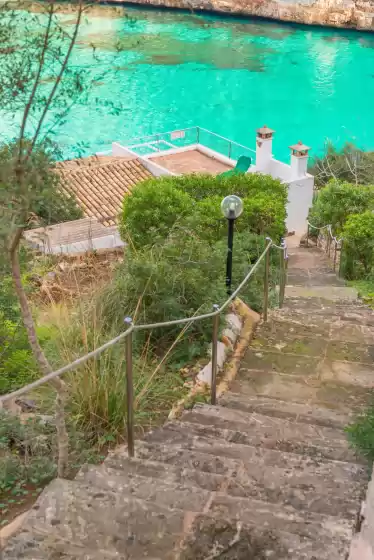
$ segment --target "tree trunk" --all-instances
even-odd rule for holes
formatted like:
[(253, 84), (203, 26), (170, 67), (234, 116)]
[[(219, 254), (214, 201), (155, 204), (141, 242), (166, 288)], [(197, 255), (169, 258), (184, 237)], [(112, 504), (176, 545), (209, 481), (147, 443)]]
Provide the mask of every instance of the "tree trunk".
[[(10, 255), (13, 280), (20, 306), (23, 323), (26, 329), (31, 349), (39, 367), (43, 375), (51, 373), (52, 369), (41, 347), (37, 336), (35, 324), (22, 282), (19, 260), (19, 245), (23, 232), (23, 228), (18, 228), (10, 248)], [(65, 419), (65, 406), (67, 398), (67, 388), (65, 382), (59, 378), (49, 381), (56, 391), (56, 407), (55, 414), (58, 449), (58, 476), (63, 478), (68, 462), (68, 436)]]

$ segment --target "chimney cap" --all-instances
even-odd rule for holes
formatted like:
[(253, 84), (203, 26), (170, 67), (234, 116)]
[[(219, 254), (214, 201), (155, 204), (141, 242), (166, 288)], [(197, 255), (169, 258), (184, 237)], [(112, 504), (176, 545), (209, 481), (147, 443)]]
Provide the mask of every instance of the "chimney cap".
[(307, 155), (308, 151), (312, 148), (302, 143), (304, 142), (300, 141), (299, 142), (293, 145), (289, 146), (289, 150), (290, 148), (294, 153), (296, 155)]
[(259, 136), (269, 137), (270, 136), (276, 131), (270, 128), (266, 126), (268, 125), (264, 125), (264, 126), (257, 129), (256, 131)]

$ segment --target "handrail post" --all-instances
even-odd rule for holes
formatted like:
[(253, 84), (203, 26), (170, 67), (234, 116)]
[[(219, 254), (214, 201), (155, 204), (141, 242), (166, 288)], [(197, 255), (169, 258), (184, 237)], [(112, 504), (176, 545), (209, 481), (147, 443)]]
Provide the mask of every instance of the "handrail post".
[(344, 241), (342, 238), (340, 241), (340, 252), (339, 269), (338, 274), (339, 278), (342, 278), (343, 276), (342, 271), (343, 273), (343, 249)]
[[(133, 384), (133, 364), (132, 357), (133, 335), (132, 331), (126, 336), (126, 353), (125, 351), (126, 366), (127, 409), (127, 430), (128, 450), (128, 454), (130, 458), (134, 456), (134, 403)], [(132, 324), (132, 319), (126, 316), (125, 322), (129, 328)]]
[(198, 125), (196, 128), (196, 143), (199, 144), (200, 142), (200, 128)]
[(279, 308), (282, 308), (283, 306), (285, 292), (286, 276), (285, 263), (286, 265), (286, 250), (284, 242), (282, 243), (283, 249), (280, 254), (280, 279), (279, 300)]
[(330, 259), (331, 253), (331, 241), (332, 241), (330, 232), (328, 229), (328, 237), (327, 254)]
[[(216, 396), (217, 374), (217, 367), (218, 345), (218, 336), (220, 316), (218, 312), (213, 318), (212, 344), (211, 377), (211, 404), (216, 406)], [(215, 304), (213, 307), (214, 311), (218, 311), (219, 305)]]
[[(267, 323), (268, 315), (268, 307), (269, 285), (269, 279), (270, 257), (270, 249), (266, 252), (265, 259), (264, 282), (264, 291), (263, 314), (263, 321)], [(265, 240), (269, 243), (271, 240), (268, 236)]]
[(230, 140), (229, 144), (228, 153), (228, 158), (231, 159), (232, 147), (232, 143)]
[(333, 268), (334, 272), (336, 272), (336, 268), (337, 252), (337, 242), (335, 238), (334, 243), (334, 251), (333, 264)]

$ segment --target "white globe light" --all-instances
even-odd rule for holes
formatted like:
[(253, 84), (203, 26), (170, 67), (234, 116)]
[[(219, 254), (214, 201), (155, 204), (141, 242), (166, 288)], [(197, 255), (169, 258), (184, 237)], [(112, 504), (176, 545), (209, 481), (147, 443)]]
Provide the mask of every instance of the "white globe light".
[(239, 217), (242, 213), (243, 209), (243, 202), (238, 196), (234, 195), (229, 195), (222, 200), (221, 207), (222, 212), (224, 216), (228, 219), (235, 219)]

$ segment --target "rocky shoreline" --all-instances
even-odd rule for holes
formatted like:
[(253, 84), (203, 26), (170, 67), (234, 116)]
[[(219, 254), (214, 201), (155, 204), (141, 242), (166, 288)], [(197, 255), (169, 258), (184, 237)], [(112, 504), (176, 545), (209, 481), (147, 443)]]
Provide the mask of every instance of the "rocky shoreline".
[[(346, 28), (370, 31), (374, 31), (374, 0), (249, 0), (131, 0), (126, 3), (148, 6), (215, 12), (267, 18), (282, 21), (313, 25), (330, 26), (340, 28)], [(116, 0), (111, 0), (114, 5)]]

